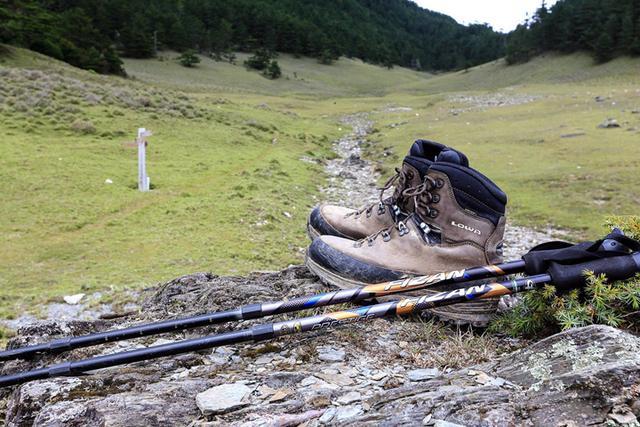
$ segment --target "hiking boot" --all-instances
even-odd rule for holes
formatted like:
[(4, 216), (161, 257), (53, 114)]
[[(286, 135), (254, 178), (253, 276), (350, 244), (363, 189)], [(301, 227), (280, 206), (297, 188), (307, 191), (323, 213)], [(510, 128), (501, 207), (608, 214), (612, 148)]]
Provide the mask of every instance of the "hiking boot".
[[(468, 166), (468, 159), (464, 154), (436, 142), (424, 140), (415, 140), (400, 170), (396, 169), (396, 175), (390, 178), (380, 190), (380, 201), (365, 206), (360, 209), (354, 209), (328, 204), (322, 204), (314, 208), (309, 217), (307, 224), (308, 235), (312, 240), (321, 235), (331, 235), (354, 240), (361, 239), (382, 229), (391, 226), (404, 217), (413, 210), (413, 200), (402, 196), (404, 189), (417, 186), (423, 181), (425, 172), (432, 163), (438, 161), (444, 161)], [(385, 199), (383, 194), (395, 184), (395, 189), (393, 195)]]
[[(319, 276), (323, 281), (341, 288), (350, 288), (385, 282), (420, 275), (426, 275), (501, 262), (505, 217), (506, 195), (490, 180), (475, 170), (458, 164), (436, 162), (429, 166), (423, 182), (417, 187), (403, 190), (403, 197), (413, 199), (416, 207), (413, 213), (396, 224), (358, 241), (332, 236), (322, 236), (314, 240), (308, 249), (306, 263), (310, 270)], [(471, 324), (475, 326), (485, 326), (496, 312), (497, 300), (483, 300), (437, 308), (430, 311), (442, 319), (461, 324)], [(442, 290), (450, 290), (455, 288), (450, 285), (440, 288), (436, 285), (427, 289), (392, 297), (397, 299), (412, 295), (434, 294)]]

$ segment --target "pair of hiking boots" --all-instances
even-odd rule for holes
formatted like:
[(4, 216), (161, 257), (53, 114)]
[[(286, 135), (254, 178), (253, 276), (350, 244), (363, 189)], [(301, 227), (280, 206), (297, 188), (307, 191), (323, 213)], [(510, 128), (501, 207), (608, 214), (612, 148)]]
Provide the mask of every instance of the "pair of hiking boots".
[[(328, 204), (323, 204), (313, 209), (308, 220), (308, 233), (313, 241), (307, 252), (306, 265), (326, 283), (343, 288), (351, 288), (420, 275), (426, 275), (501, 262), (507, 198), (504, 192), (485, 176), (470, 167), (467, 157), (461, 152), (433, 141), (417, 140), (413, 144), (401, 167), (382, 189), (380, 201), (357, 210)], [(497, 300), (484, 300), (433, 309), (432, 313), (443, 320), (485, 327), (497, 310)], [(446, 289), (436, 286), (416, 293), (421, 295), (453, 289), (450, 284)], [(384, 199), (384, 192), (395, 185), (394, 194)]]

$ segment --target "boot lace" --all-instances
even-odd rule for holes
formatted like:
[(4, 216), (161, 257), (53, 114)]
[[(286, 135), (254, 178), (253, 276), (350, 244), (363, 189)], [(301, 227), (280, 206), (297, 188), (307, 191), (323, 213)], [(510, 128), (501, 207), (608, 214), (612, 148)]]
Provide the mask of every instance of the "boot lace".
[(385, 228), (371, 235), (359, 240), (355, 241), (354, 244), (355, 247), (360, 247), (366, 242), (369, 246), (373, 245), (375, 240), (380, 236), (382, 236), (384, 242), (391, 240), (391, 232), (394, 227), (399, 230), (397, 231), (401, 236), (405, 234), (409, 231), (406, 226), (405, 221), (397, 221), (395, 225)]
[[(384, 213), (387, 205), (391, 208), (397, 216), (400, 212), (397, 202), (401, 199), (404, 188), (408, 179), (407, 174), (402, 170), (395, 168), (396, 174), (389, 178), (383, 186), (383, 187), (377, 189), (380, 191), (379, 202), (368, 204), (357, 210), (346, 215), (358, 217), (364, 213), (367, 217), (371, 216), (373, 209), (377, 206), (378, 211), (377, 212), (379, 216)], [(386, 199), (384, 197), (385, 192), (395, 185), (395, 189), (394, 193), (390, 198)]]
[(441, 180), (436, 180), (429, 176), (425, 176), (423, 182), (419, 185), (415, 187), (409, 188), (403, 191), (403, 197), (409, 198), (409, 197), (413, 198), (415, 212), (422, 214), (424, 212), (424, 217), (435, 218), (439, 214), (438, 210), (432, 207), (432, 204), (439, 202), (440, 196), (432, 191), (442, 187)]
[[(427, 217), (434, 218), (438, 215), (438, 211), (430, 205), (438, 202), (440, 196), (432, 191), (443, 186), (440, 182), (426, 175), (424, 180), (420, 185), (402, 190), (402, 197), (409, 198), (413, 198), (416, 213), (419, 209), (426, 213)], [(406, 219), (398, 221), (392, 226), (383, 229), (354, 243), (357, 248), (361, 246), (366, 242), (370, 247), (380, 235), (385, 243), (392, 239), (391, 231), (396, 228), (400, 237), (410, 232), (405, 223), (415, 216), (413, 212)], [(431, 231), (431, 227), (423, 221), (420, 220), (418, 223), (422, 231), (427, 234)]]

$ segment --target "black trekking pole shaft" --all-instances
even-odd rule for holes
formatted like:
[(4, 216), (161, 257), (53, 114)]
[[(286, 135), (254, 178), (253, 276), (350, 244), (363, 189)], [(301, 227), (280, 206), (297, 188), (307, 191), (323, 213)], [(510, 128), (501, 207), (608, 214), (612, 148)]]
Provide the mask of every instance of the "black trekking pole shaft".
[(125, 364), (249, 341), (258, 342), (283, 336), (368, 320), (393, 315), (407, 315), (417, 313), (435, 307), (494, 297), (536, 289), (551, 281), (551, 276), (544, 274), (498, 283), (483, 284), (439, 293), (432, 296), (424, 296), (406, 299), (308, 317), (260, 325), (247, 329), (219, 334), (146, 348), (64, 363), (43, 368), (0, 377), (0, 388), (39, 379), (79, 374), (97, 369), (116, 366)]
[(7, 350), (0, 352), (0, 361), (32, 356), (38, 353), (55, 353), (117, 341), (223, 323), (227, 322), (260, 318), (267, 316), (344, 303), (357, 302), (383, 296), (422, 289), (436, 284), (441, 285), (477, 280), (516, 273), (524, 271), (525, 263), (522, 259), (494, 265), (483, 266), (404, 279), (357, 288), (301, 297), (290, 300), (246, 305), (236, 309), (140, 325), (133, 327), (73, 337), (68, 337), (41, 344)]
[(197, 316), (151, 323), (123, 329), (91, 334), (75, 337), (67, 337), (41, 344), (7, 350), (0, 352), (0, 361), (32, 356), (39, 353), (58, 353), (74, 349), (98, 345), (106, 343), (163, 333), (181, 330), (242, 319), (241, 310), (236, 309)]

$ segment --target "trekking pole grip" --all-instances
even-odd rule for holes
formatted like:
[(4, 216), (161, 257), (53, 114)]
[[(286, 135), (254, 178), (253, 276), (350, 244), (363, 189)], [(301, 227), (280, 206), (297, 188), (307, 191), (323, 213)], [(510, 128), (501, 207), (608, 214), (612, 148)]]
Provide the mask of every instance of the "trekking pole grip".
[(585, 271), (591, 271), (597, 275), (604, 274), (609, 281), (624, 280), (633, 277), (636, 273), (640, 273), (640, 251), (629, 255), (604, 258), (573, 265), (565, 265), (556, 263), (552, 263), (549, 268), (548, 272), (557, 291), (561, 293), (585, 286), (586, 281), (584, 275)]

